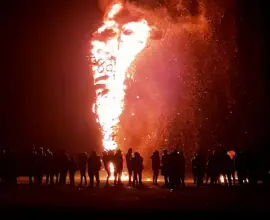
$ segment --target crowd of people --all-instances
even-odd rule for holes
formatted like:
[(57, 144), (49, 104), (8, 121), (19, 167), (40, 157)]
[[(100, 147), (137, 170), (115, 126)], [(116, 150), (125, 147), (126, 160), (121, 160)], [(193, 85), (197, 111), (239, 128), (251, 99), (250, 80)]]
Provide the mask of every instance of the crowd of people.
[[(192, 171), (194, 179), (194, 183), (199, 186), (203, 184), (219, 184), (222, 180), (226, 185), (231, 186), (236, 184), (236, 182), (241, 185), (246, 184), (256, 185), (260, 181), (269, 184), (270, 170), (270, 166), (269, 162), (268, 155), (260, 152), (259, 151), (249, 150), (233, 152), (234, 154), (230, 154), (224, 149), (220, 149), (209, 153), (208, 155), (200, 151), (196, 153), (192, 159)], [(222, 179), (219, 177), (223, 177)]]
[[(103, 152), (102, 156), (98, 156), (95, 151), (88, 153), (84, 152), (77, 155), (70, 155), (64, 151), (59, 151), (53, 152), (49, 149), (44, 149), (41, 147), (33, 147), (31, 151), (22, 153), (11, 152), (9, 149), (5, 150), (0, 150), (0, 184), (16, 184), (19, 176), (29, 176), (29, 184), (41, 185), (44, 178), (46, 184), (66, 184), (68, 177), (70, 185), (75, 185), (75, 174), (78, 170), (80, 174), (80, 185), (88, 185), (87, 176), (89, 177), (89, 186), (93, 187), (95, 181), (98, 188), (101, 180), (99, 175), (102, 165), (107, 174), (106, 185), (109, 185), (109, 181), (113, 175), (113, 185), (122, 185), (122, 176), (124, 165), (123, 155), (121, 150)], [(138, 152), (132, 153), (131, 148), (126, 155), (126, 161), (129, 178), (129, 184), (135, 186), (142, 183), (143, 159)]]
[[(128, 184), (132, 186), (142, 185), (142, 175), (144, 168), (144, 164), (143, 157), (137, 152), (133, 152), (131, 147), (125, 155), (120, 150), (112, 151), (106, 151), (99, 157), (95, 151), (88, 153), (84, 153), (74, 156), (68, 154), (64, 151), (53, 152), (49, 149), (33, 147), (31, 151), (27, 152), (22, 156), (8, 150), (0, 150), (0, 184), (16, 184), (19, 176), (29, 176), (29, 184), (41, 185), (44, 178), (46, 184), (66, 184), (68, 177), (70, 185), (75, 185), (75, 174), (78, 170), (80, 174), (80, 185), (88, 185), (87, 176), (90, 178), (89, 187), (99, 187), (100, 183), (100, 177), (99, 175), (102, 165), (107, 174), (106, 181), (107, 186), (112, 178), (114, 185), (122, 185), (122, 179), (125, 160), (128, 177)], [(198, 186), (205, 184), (219, 184), (221, 174), (224, 178), (224, 183), (230, 186), (236, 183), (236, 173), (239, 184), (249, 183), (256, 184), (259, 176), (263, 176), (262, 181), (269, 179), (269, 171), (267, 168), (259, 169), (255, 165), (253, 156), (244, 152), (239, 152), (232, 158), (226, 150), (217, 150), (208, 154), (198, 151), (193, 157), (191, 163), (194, 180), (194, 184)], [(158, 180), (160, 173), (164, 178), (164, 186), (171, 189), (177, 188), (185, 186), (185, 176), (187, 164), (186, 159), (183, 152), (176, 149), (171, 152), (165, 149), (160, 157), (159, 151), (155, 151), (151, 156), (153, 176), (153, 184), (158, 186)], [(258, 170), (262, 171), (262, 175), (259, 175)]]
[[(219, 184), (223, 183), (229, 186), (235, 185), (237, 181), (239, 184), (257, 184), (259, 179), (265, 183), (269, 182), (269, 178), (270, 170), (269, 163), (265, 163), (265, 161), (253, 152), (247, 151), (242, 151), (232, 154), (223, 148), (212, 152), (210, 151), (204, 152), (199, 150), (192, 158), (191, 163), (193, 178), (193, 183), (199, 186), (207, 184)], [(164, 176), (164, 180), (165, 186), (172, 188), (185, 186), (185, 181), (186, 161), (183, 152), (175, 150), (170, 153), (165, 149), (160, 160), (159, 152), (155, 151), (152, 156), (153, 183), (156, 185), (160, 169), (163, 176)]]

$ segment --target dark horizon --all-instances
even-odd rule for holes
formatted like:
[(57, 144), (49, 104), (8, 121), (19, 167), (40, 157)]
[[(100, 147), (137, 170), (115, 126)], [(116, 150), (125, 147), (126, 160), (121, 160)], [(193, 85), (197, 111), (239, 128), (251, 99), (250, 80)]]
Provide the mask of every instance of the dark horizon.
[[(92, 148), (96, 149), (98, 145), (96, 139), (97, 130), (91, 110), (94, 96), (91, 76), (86, 58), (88, 39), (99, 24), (102, 14), (98, 9), (97, 1), (78, 1), (71, 3), (49, 3), (45, 1), (25, 1), (17, 4), (7, 3), (1, 7), (1, 16), (4, 23), (2, 30), (4, 34), (4, 53), (1, 92), (1, 147), (13, 147), (24, 148), (29, 147), (33, 144), (56, 148), (63, 148), (70, 152), (87, 151)], [(238, 36), (238, 45), (240, 57), (241, 74), (246, 73), (242, 78), (248, 94), (243, 100), (242, 109), (248, 108), (247, 102), (257, 99), (256, 93), (251, 92), (259, 88), (252, 88), (253, 83), (259, 80), (265, 87), (261, 89), (263, 95), (259, 97), (262, 103), (258, 119), (254, 118), (250, 119), (254, 127), (253, 132), (260, 132), (256, 137), (261, 137), (261, 141), (268, 142), (267, 118), (268, 102), (266, 97), (268, 93), (267, 89), (268, 83), (266, 76), (265, 42), (264, 33), (266, 29), (265, 22), (266, 9), (261, 1), (248, 1), (240, 0), (236, 3), (237, 13), (236, 19)]]

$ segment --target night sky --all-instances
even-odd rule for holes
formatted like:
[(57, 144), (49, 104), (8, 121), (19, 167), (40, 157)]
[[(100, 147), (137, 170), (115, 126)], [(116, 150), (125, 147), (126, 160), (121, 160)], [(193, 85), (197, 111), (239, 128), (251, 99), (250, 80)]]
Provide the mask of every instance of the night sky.
[[(102, 14), (98, 9), (97, 2), (93, 0), (83, 1), (73, 1), (69, 3), (65, 1), (31, 1), (27, 0), (14, 3), (1, 3), (1, 21), (3, 22), (1, 30), (2, 55), (1, 76), (1, 144), (5, 147), (28, 147), (35, 144), (67, 149), (69, 151), (75, 151), (88, 150), (90, 145), (95, 148), (95, 136), (96, 129), (92, 121), (91, 108), (93, 98), (92, 79), (88, 69), (87, 61), (85, 57), (87, 53), (87, 42), (92, 32), (99, 24)], [(237, 5), (238, 14), (236, 18), (239, 36), (238, 40), (241, 60), (243, 67), (242, 71), (247, 74), (244, 78), (248, 87), (252, 89), (252, 83), (255, 78), (263, 81), (267, 85), (264, 53), (264, 37), (265, 27), (263, 22), (266, 9), (260, 1), (238, 0)], [(262, 137), (266, 137), (266, 127), (267, 117), (264, 122), (260, 121), (256, 124), (264, 127)], [(256, 50), (262, 57), (254, 57), (249, 53)], [(263, 92), (266, 97), (266, 89), (263, 88)]]

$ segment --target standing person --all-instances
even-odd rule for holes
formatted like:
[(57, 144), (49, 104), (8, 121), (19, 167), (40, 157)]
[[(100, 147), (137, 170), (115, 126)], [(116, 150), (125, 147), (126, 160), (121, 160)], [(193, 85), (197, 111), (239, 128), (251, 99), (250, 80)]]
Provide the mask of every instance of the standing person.
[(44, 163), (45, 165), (45, 169), (44, 169), (46, 177), (46, 184), (53, 184), (53, 166), (52, 168), (53, 164), (53, 154), (52, 152), (48, 147), (45, 151), (44, 159), (45, 159)]
[(232, 180), (234, 169), (234, 162), (228, 154), (226, 149), (223, 149), (220, 154), (220, 164), (221, 174), (223, 175), (224, 179), (226, 185), (232, 186)]
[(244, 152), (241, 151), (237, 153), (235, 161), (235, 168), (237, 172), (238, 180), (239, 184), (242, 185), (245, 181), (247, 177), (247, 167), (246, 154), (245, 156)]
[(90, 180), (90, 186), (91, 188), (94, 187), (94, 177), (96, 180), (96, 187), (98, 188), (100, 183), (99, 172), (101, 167), (101, 163), (99, 155), (98, 157), (95, 151), (94, 152), (93, 150), (88, 159), (88, 173)]
[(61, 161), (61, 151), (56, 151), (53, 155), (52, 161), (53, 165), (52, 163), (53, 173), (53, 178), (52, 178), (53, 180), (55, 176), (55, 182), (53, 181), (54, 183), (59, 184), (60, 182), (60, 177)]
[(157, 151), (155, 151), (151, 157), (152, 162), (153, 178), (153, 183), (154, 185), (158, 185), (157, 180), (158, 180), (160, 165), (160, 159), (159, 152)]
[(164, 182), (166, 187), (170, 186), (169, 185), (169, 155), (167, 150), (165, 149), (163, 152), (161, 163), (162, 163), (161, 169), (161, 173), (164, 177)]
[(16, 163), (15, 152), (10, 149), (6, 149), (4, 158), (4, 166), (5, 164), (4, 171), (4, 177), (5, 183), (7, 183), (9, 185), (17, 184), (17, 180), (16, 165), (17, 165)]
[(197, 184), (197, 180), (196, 165), (196, 158), (197, 154), (195, 154), (192, 158), (191, 162), (192, 166), (193, 181), (194, 184)]
[(67, 172), (68, 172), (69, 164), (69, 156), (64, 150), (61, 154), (61, 158), (60, 163), (61, 163), (60, 168), (60, 184), (66, 184)]
[[(115, 161), (114, 152), (113, 150), (109, 150), (108, 153), (107, 164), (108, 168), (107, 166), (108, 173), (106, 185), (109, 185), (109, 181), (111, 176), (115, 176)], [(115, 179), (114, 182), (115, 184)]]
[(42, 184), (43, 173), (44, 169), (44, 155), (43, 148), (41, 147), (39, 148), (38, 148), (37, 152), (35, 159), (35, 167), (34, 182), (35, 184), (40, 185)]
[(129, 179), (129, 185), (131, 185), (132, 181), (131, 181), (133, 173), (133, 167), (132, 162), (133, 158), (132, 153), (132, 148), (129, 148), (127, 153), (126, 156), (126, 163), (128, 171)]
[(134, 168), (133, 185), (134, 187), (136, 183), (137, 183), (141, 185), (142, 185), (142, 172), (144, 168), (143, 163), (143, 159), (138, 152), (135, 152), (133, 160)]
[(180, 164), (179, 170), (180, 168), (179, 173), (180, 180), (180, 184), (183, 188), (185, 185), (185, 165), (186, 167), (185, 157), (183, 151), (180, 151), (179, 154), (179, 166)]
[(169, 158), (169, 173), (170, 187), (171, 189), (175, 189), (179, 184), (180, 178), (179, 171), (180, 173), (180, 160), (179, 155), (176, 149), (174, 151), (170, 153)]
[(87, 163), (88, 157), (87, 153), (83, 153), (79, 155), (79, 163), (80, 177), (81, 175), (80, 180), (80, 185), (82, 185), (84, 179), (84, 185), (87, 185), (86, 171), (87, 167)]
[(29, 184), (33, 184), (33, 180), (35, 175), (35, 171), (36, 155), (37, 154), (36, 149), (34, 144), (30, 152), (29, 153), (28, 161), (29, 165)]
[(196, 182), (197, 186), (201, 186), (203, 183), (204, 178), (205, 174), (205, 171), (206, 161), (203, 153), (199, 151), (195, 156), (193, 162), (193, 164), (194, 168), (193, 166), (194, 171), (196, 174)]
[(0, 150), (0, 184), (3, 184), (5, 181), (5, 174), (4, 169), (5, 171), (5, 164), (6, 166), (5, 161), (5, 155), (6, 157), (5, 152), (5, 150), (1, 149)]
[(109, 157), (107, 152), (105, 151), (104, 151), (102, 156), (102, 160), (103, 162), (104, 168), (107, 174), (106, 179), (106, 185), (110, 184), (109, 183), (110, 174), (109, 161)]
[(120, 149), (119, 148), (116, 152), (116, 153), (114, 156), (115, 168), (114, 179), (115, 177), (114, 181), (114, 185), (116, 185), (116, 183), (121, 184), (122, 184), (121, 178), (123, 169), (123, 158), (122, 153)]
[(69, 166), (69, 171), (70, 185), (74, 186), (75, 184), (75, 174), (78, 168), (73, 156), (70, 157)]

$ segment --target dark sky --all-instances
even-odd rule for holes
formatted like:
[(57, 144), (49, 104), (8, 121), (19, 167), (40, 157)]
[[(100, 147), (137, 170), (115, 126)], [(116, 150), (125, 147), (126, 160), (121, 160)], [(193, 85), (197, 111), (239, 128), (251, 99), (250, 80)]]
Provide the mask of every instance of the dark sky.
[(4, 142), (9, 145), (28, 145), (32, 143), (49, 145), (50, 144), (63, 145), (67, 148), (83, 148), (87, 146), (89, 137), (92, 132), (89, 123), (89, 117), (91, 110), (91, 79), (85, 57), (87, 48), (86, 44), (89, 36), (88, 32), (92, 32), (94, 24), (98, 25), (99, 13), (96, 1), (72, 1), (68, 3), (61, 1), (54, 3), (50, 1), (21, 1), (20, 3), (5, 5), (3, 14), (5, 23), (4, 30), (4, 52), (4, 62), (5, 69), (2, 74), (2, 93), (4, 100), (1, 105), (3, 123), (1, 123)]
[[(92, 98), (91, 79), (85, 57), (87, 48), (86, 43), (90, 33), (95, 29), (102, 15), (97, 8), (97, 2), (93, 0), (83, 1), (33, 1), (25, 0), (6, 3), (1, 3), (1, 21), (4, 22), (1, 28), (2, 47), (1, 84), (1, 136), (2, 144), (6, 146), (15, 146), (26, 147), (34, 143), (62, 147), (70, 150), (79, 149), (88, 149), (95, 130), (91, 124), (91, 102)], [(264, 18), (262, 1), (238, 0), (239, 41), (241, 45), (242, 60), (253, 60), (247, 54), (249, 45), (257, 46), (248, 38), (251, 34), (262, 41), (265, 28), (263, 22)], [(266, 83), (266, 67), (262, 64), (260, 72)]]

